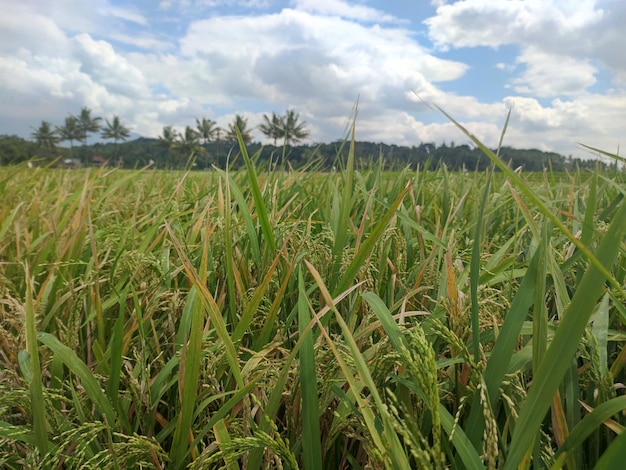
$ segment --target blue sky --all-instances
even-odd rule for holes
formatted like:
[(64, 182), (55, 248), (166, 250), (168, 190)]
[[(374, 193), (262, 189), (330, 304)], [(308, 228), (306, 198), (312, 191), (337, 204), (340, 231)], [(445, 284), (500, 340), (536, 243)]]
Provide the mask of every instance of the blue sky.
[[(357, 139), (405, 145), (468, 141), (443, 116), (424, 105), (419, 99), (441, 106), (489, 145), (496, 145), (509, 107), (513, 112), (504, 144), (522, 148), (534, 147), (582, 157), (590, 155), (576, 143), (580, 142), (616, 152), (626, 130), (626, 63), (625, 44), (626, 2), (615, 0), (466, 0), (462, 1), (224, 0), (54, 0), (0, 0), (0, 9), (8, 13), (0, 17), (0, 134), (16, 134), (27, 138), (43, 119), (60, 126), (67, 115), (87, 105), (95, 115), (110, 118), (115, 114), (138, 135), (157, 137), (167, 124), (182, 130), (198, 118), (209, 117), (225, 128), (237, 112), (244, 115), (252, 128), (261, 122), (263, 114), (295, 109), (311, 130), (310, 142), (329, 142), (342, 137), (358, 97)], [(254, 130), (255, 139), (263, 141), (262, 134)]]

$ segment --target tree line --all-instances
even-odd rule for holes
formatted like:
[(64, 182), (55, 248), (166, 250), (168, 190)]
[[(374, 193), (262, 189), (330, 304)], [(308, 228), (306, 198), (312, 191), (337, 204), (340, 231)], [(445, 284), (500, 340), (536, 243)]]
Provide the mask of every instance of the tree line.
[[(301, 144), (310, 135), (305, 123), (294, 110), (288, 110), (282, 115), (276, 113), (264, 114), (262, 123), (256, 128), (273, 143), (265, 146), (253, 140), (248, 120), (238, 113), (224, 130), (214, 121), (205, 117), (195, 120), (195, 127), (186, 126), (181, 133), (171, 126), (164, 126), (160, 135), (155, 139), (141, 137), (128, 142), (131, 131), (116, 114), (111, 120), (93, 116), (91, 108), (83, 107), (78, 115), (68, 115), (61, 126), (55, 127), (45, 119), (31, 134), (33, 142), (14, 136), (0, 136), (0, 164), (17, 163), (35, 158), (45, 163), (52, 161), (61, 162), (67, 161), (82, 165), (112, 164), (129, 168), (147, 166), (159, 168), (173, 168), (192, 167), (197, 169), (224, 168), (228, 166), (236, 168), (244, 164), (239, 157), (238, 132), (251, 154), (256, 155), (258, 165), (300, 168), (312, 164), (316, 168), (328, 170), (341, 166), (347, 155), (347, 145), (343, 140), (326, 144)], [(398, 169), (406, 166), (435, 168), (444, 164), (451, 170), (481, 170), (490, 165), (489, 160), (479, 149), (465, 145), (425, 143), (410, 147), (358, 141), (355, 147), (356, 162), (362, 167), (381, 165), (387, 169)], [(596, 161), (567, 158), (556, 153), (530, 149), (503, 148), (500, 155), (515, 168), (521, 167), (526, 171), (541, 171), (547, 168), (557, 171), (596, 166)], [(89, 143), (89, 138), (96, 134), (112, 143), (101, 142)], [(58, 146), (62, 142), (69, 142), (69, 148)], [(73, 144), (77, 142), (81, 144), (77, 150)]]
[[(58, 157), (57, 145), (61, 142), (68, 141), (70, 145), (69, 152), (69, 158), (74, 158), (74, 142), (80, 142), (86, 148), (88, 137), (92, 134), (99, 133), (103, 139), (112, 139), (116, 143), (127, 140), (130, 135), (130, 129), (123, 125), (118, 115), (114, 115), (111, 120), (105, 119), (104, 126), (101, 117), (92, 116), (92, 110), (87, 107), (83, 107), (78, 115), (70, 115), (66, 117), (63, 125), (54, 128), (50, 122), (43, 120), (38, 128), (32, 132), (31, 136), (35, 139), (36, 146), (42, 153), (42, 157), (48, 159)], [(87, 158), (85, 164), (91, 163)]]
[[(43, 120), (38, 128), (31, 133), (41, 157), (49, 159), (59, 156), (58, 143), (69, 142), (68, 158), (74, 160), (74, 142), (81, 142), (82, 151), (82, 165), (94, 164), (93, 157), (88, 150), (88, 139), (90, 135), (99, 133), (101, 138), (113, 140), (116, 151), (113, 157), (118, 163), (123, 156), (119, 151), (119, 143), (127, 141), (130, 135), (130, 130), (115, 114), (111, 120), (92, 115), (92, 110), (84, 106), (78, 115), (67, 115), (63, 125), (54, 127), (50, 122)], [(197, 157), (207, 153), (207, 146), (213, 142), (238, 142), (237, 130), (246, 145), (252, 142), (251, 129), (246, 118), (238, 113), (225, 130), (219, 127), (215, 121), (205, 118), (197, 119), (195, 128), (188, 125), (181, 133), (171, 126), (165, 126), (156, 143), (168, 153), (168, 165), (177, 166), (186, 159), (187, 165)], [(264, 122), (257, 127), (264, 135), (273, 140), (274, 144), (280, 139), (286, 147), (302, 141), (309, 136), (309, 132), (306, 128), (306, 123), (300, 120), (299, 115), (293, 110), (287, 110), (283, 116), (274, 112), (270, 115), (263, 115)], [(101, 163), (99, 158), (95, 163)]]

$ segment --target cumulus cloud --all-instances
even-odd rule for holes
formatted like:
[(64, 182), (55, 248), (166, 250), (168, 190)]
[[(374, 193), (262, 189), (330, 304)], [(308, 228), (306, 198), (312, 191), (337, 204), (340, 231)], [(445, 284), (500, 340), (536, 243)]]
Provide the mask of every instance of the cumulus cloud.
[(606, 18), (606, 11), (598, 6), (596, 0), (582, 0), (575, 2), (564, 0), (493, 1), (489, 0), (465, 0), (442, 5), (437, 8), (436, 15), (425, 21), (432, 39), (440, 47), (464, 47), (487, 46), (496, 47), (507, 44), (524, 44), (540, 46), (548, 50), (563, 52), (584, 48), (581, 44), (581, 33), (596, 27)]
[[(415, 90), (428, 97), (443, 96), (433, 83), (456, 80), (468, 69), (464, 63), (436, 58), (414, 40), (411, 32), (401, 27), (384, 27), (359, 23), (332, 15), (316, 15), (311, 12), (286, 8), (277, 13), (252, 17), (242, 16), (215, 17), (193, 21), (180, 41), (181, 56), (168, 56), (135, 57), (149, 76), (157, 76), (174, 95), (185, 95), (207, 105), (230, 105), (240, 99), (266, 103), (267, 111), (295, 107), (302, 113), (312, 115), (311, 123), (317, 122), (318, 133), (312, 127), (311, 138), (321, 140), (328, 139), (329, 124), (348, 117), (357, 98), (375, 108), (372, 119), (382, 112), (406, 111), (414, 109), (414, 105), (407, 96), (408, 91)], [(166, 68), (177, 73), (158, 72)]]
[(221, 74), (220, 69), (225, 63), (230, 64), (230, 69), (237, 71), (237, 77), (229, 77), (229, 84), (240, 82), (237, 88), (244, 94), (272, 100), (297, 99), (301, 100), (313, 96), (326, 96), (329, 100), (349, 98), (352, 102), (359, 93), (366, 99), (374, 99), (394, 88), (401, 92), (421, 86), (423, 82), (453, 80), (464, 74), (467, 66), (461, 63), (437, 58), (429, 54), (413, 40), (409, 32), (400, 28), (382, 28), (376, 25), (368, 26), (331, 16), (316, 16), (308, 12), (284, 8), (280, 13), (255, 17), (217, 17), (193, 22), (180, 42), (182, 55), (201, 61), (208, 69), (215, 70), (213, 76)]
[(542, 103), (535, 98), (512, 96), (505, 98), (505, 103), (513, 108), (511, 120), (507, 137), (513, 144), (522, 147), (536, 146), (548, 150), (557, 150), (564, 154), (586, 155), (577, 147), (577, 142), (612, 151), (620, 144), (626, 107), (626, 92), (610, 92), (605, 95), (589, 93), (577, 96), (575, 100), (557, 98), (547, 103)]
[[(394, 139), (392, 143), (402, 145), (412, 146), (422, 142), (439, 144), (454, 142), (458, 144), (468, 144), (469, 140), (452, 122), (438, 122), (426, 123), (419, 119), (413, 114), (406, 112), (384, 112), (377, 116), (377, 121), (371, 120), (357, 123), (357, 138), (364, 133), (371, 141), (389, 142), (386, 136), (392, 128), (394, 132)], [(497, 123), (469, 120), (462, 123), (476, 136), (487, 145), (496, 146), (501, 132)]]
[(39, 22), (45, 19), (50, 21), (60, 30), (73, 32), (98, 30), (102, 27), (106, 28), (109, 24), (99, 21), (101, 17), (99, 11), (108, 7), (108, 0), (92, 0), (88, 2), (81, 0), (59, 0), (51, 1), (29, 0), (0, 0), (0, 11), (11, 13), (2, 15), (7, 21), (28, 29), (32, 29), (29, 21)]
[[(0, 73), (4, 78), (0, 94), (0, 133), (21, 132), (46, 119), (59, 124), (64, 116), (86, 106), (102, 117), (117, 114), (140, 135), (157, 136), (166, 124), (180, 129), (205, 115), (225, 128), (236, 113), (244, 113), (252, 127), (261, 122), (263, 113), (294, 108), (309, 125), (312, 141), (319, 142), (342, 138), (358, 98), (360, 109), (356, 135), (360, 139), (410, 145), (422, 142), (466, 142), (462, 134), (438, 112), (430, 110), (423, 102), (436, 103), (457, 118), (488, 145), (496, 145), (508, 106), (515, 106), (505, 143), (522, 147), (537, 146), (569, 153), (580, 139), (597, 146), (616, 141), (626, 116), (626, 94), (621, 86), (626, 82), (626, 58), (621, 52), (621, 21), (626, 19), (626, 6), (589, 1), (534, 0), (493, 2), (485, 0), (431, 1), (437, 8), (426, 24), (430, 42), (394, 15), (373, 7), (374, 3), (337, 0), (285, 0), (279, 10), (265, 0), (173, 0), (161, 2), (161, 9), (120, 5), (114, 0), (60, 0), (56, 2), (0, 0), (0, 6), (13, 14), (0, 17)], [(508, 87), (495, 99), (477, 98), (472, 91), (452, 91), (470, 70), (469, 65), (441, 51), (486, 46), (493, 48), (514, 45), (515, 56), (494, 61), (492, 71), (508, 76)], [(602, 94), (596, 90), (602, 68), (608, 66), (616, 89)]]
[(0, 54), (7, 55), (13, 55), (18, 50), (31, 50), (36, 49), (41, 52), (52, 54), (60, 50), (62, 54), (66, 39), (65, 34), (55, 21), (47, 16), (33, 13), (32, 7), (25, 4), (16, 4), (9, 10), (9, 6), (4, 2), (0, 2), (0, 7), (6, 12), (10, 10), (11, 14), (0, 15)]
[(87, 34), (81, 34), (72, 39), (76, 49), (74, 56), (80, 65), (80, 71), (89, 76), (92, 81), (103, 86), (112, 93), (138, 99), (146, 97), (147, 88), (145, 79), (141, 71), (126, 59), (115, 52), (114, 48), (107, 41), (95, 41)]
[(3, 77), (3, 88), (8, 89), (15, 93), (34, 96), (41, 95), (47, 95), (58, 98), (71, 97), (71, 92), (65, 88), (63, 74), (68, 73), (67, 64), (61, 61), (50, 61), (46, 59), (33, 57), (27, 53), (22, 53), (20, 57), (0, 57), (0, 73)]
[[(513, 83), (520, 92), (558, 95), (562, 93), (570, 94), (595, 84), (594, 76), (598, 69), (589, 63), (590, 55), (613, 72), (615, 80), (622, 84), (626, 73), (626, 56), (621, 52), (623, 48), (623, 36), (619, 31), (626, 18), (626, 4), (622, 2), (587, 0), (572, 2), (565, 0), (539, 0), (494, 2), (487, 0), (465, 0), (442, 5), (437, 8), (435, 15), (425, 21), (431, 38), (440, 49), (486, 46), (496, 48), (506, 45), (518, 46), (521, 52), (516, 61), (527, 66), (525, 74)], [(545, 80), (547, 76), (556, 81), (551, 91), (551, 85), (541, 86), (538, 81)], [(564, 74), (575, 75), (579, 77), (562, 78)], [(561, 73), (555, 73), (562, 67)]]
[[(511, 123), (507, 137), (511, 143), (524, 147), (544, 142), (543, 148), (561, 151), (565, 153), (576, 153), (575, 143), (585, 136), (596, 145), (613, 140), (618, 133), (616, 122), (624, 122), (626, 114), (620, 107), (624, 105), (626, 77), (626, 57), (623, 53), (623, 36), (619, 31), (626, 17), (626, 4), (619, 2), (588, 0), (573, 2), (565, 0), (538, 0), (494, 2), (487, 0), (466, 0), (449, 2), (437, 2), (436, 14), (425, 21), (430, 38), (439, 50), (470, 50), (477, 47), (499, 48), (503, 46), (513, 46), (514, 56), (508, 61), (494, 64), (497, 69), (509, 74), (508, 89), (516, 94), (504, 98), (502, 102), (508, 106), (514, 105)], [(608, 75), (617, 88), (602, 94), (595, 91), (600, 72)]]
[[(118, 20), (144, 23), (141, 15), (129, 15), (127, 10), (112, 8), (106, 1), (94, 0), (92, 11), (84, 1), (64, 0), (57, 2), (42, 2), (27, 0), (16, 2), (0, 0), (0, 7), (13, 14), (0, 16), (0, 74), (3, 78), (3, 85), (0, 90), (0, 133), (14, 133), (25, 136), (42, 118), (59, 125), (67, 114), (78, 112), (82, 106), (89, 106), (96, 114), (104, 116), (119, 115), (136, 130), (146, 131), (148, 135), (156, 135), (154, 122), (163, 122), (163, 116), (168, 116), (167, 106), (163, 106), (163, 102), (174, 101), (179, 103), (179, 110), (185, 110), (184, 100), (177, 97), (165, 97), (153, 92), (153, 84), (130, 60), (107, 40), (93, 38), (105, 31), (119, 41)], [(194, 112), (202, 111), (201, 106), (195, 105)], [(74, 33), (83, 29), (91, 33)]]
[(517, 62), (527, 66), (521, 75), (512, 80), (512, 84), (517, 92), (542, 97), (547, 97), (565, 95), (565, 96), (579, 94), (596, 83), (597, 68), (591, 65), (589, 60), (577, 59), (567, 56), (560, 56), (547, 53), (542, 50), (530, 46), (517, 57)]

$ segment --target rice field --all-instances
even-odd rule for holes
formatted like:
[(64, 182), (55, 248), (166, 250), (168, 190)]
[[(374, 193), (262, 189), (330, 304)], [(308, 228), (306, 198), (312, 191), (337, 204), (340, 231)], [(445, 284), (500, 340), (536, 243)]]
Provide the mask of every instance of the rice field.
[(511, 170), (487, 149), (497, 171), (466, 173), (414, 169), (388, 174), (377, 168), (355, 171), (353, 150), (347, 151), (344, 166), (334, 173), (298, 172), (258, 172), (242, 147), (245, 171), (177, 172), (108, 169), (66, 170), (13, 166), (0, 169), (0, 468), (8, 468), (327, 469), (619, 468), (626, 455), (625, 370), (626, 183), (623, 173), (526, 174)]

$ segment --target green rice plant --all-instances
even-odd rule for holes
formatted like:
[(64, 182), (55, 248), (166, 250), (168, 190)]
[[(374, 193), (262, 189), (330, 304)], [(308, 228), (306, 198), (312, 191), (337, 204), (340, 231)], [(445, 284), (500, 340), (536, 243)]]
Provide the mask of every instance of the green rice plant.
[(351, 212), (353, 203), (354, 167), (354, 154), (356, 115), (357, 111), (355, 108), (355, 115), (351, 129), (351, 137), (345, 172), (342, 172), (343, 185), (340, 198), (339, 190), (335, 187), (332, 210), (330, 215), (331, 225), (334, 236), (334, 241), (332, 249), (333, 257), (333, 261), (330, 281), (330, 285), (334, 292), (342, 290), (333, 288), (339, 281), (340, 270), (342, 265), (342, 259), (348, 235), (348, 222), (351, 216)]
[(317, 380), (317, 372), (315, 362), (313, 328), (304, 333), (306, 327), (310, 321), (310, 316), (308, 310), (308, 304), (303, 275), (299, 271), (298, 276), (299, 295), (298, 302), (298, 311), (299, 331), (303, 341), (300, 351), (300, 375), (302, 399), (302, 440), (304, 459), (304, 466), (308, 469), (316, 469), (321, 470), (323, 467), (320, 430), (319, 425), (319, 406)]
[[(386, 410), (381, 398), (371, 377), (369, 369), (347, 325), (337, 310), (331, 297), (319, 274), (314, 267), (305, 261), (309, 270), (313, 276), (327, 305), (334, 311), (336, 319), (340, 326), (356, 366), (358, 376), (353, 375), (321, 323), (319, 324), (321, 331), (334, 355), (350, 387), (348, 397), (356, 402), (380, 456), (385, 465), (397, 468), (408, 468), (409, 464), (406, 456), (402, 450), (399, 440), (393, 428), (393, 419)], [(372, 410), (360, 395), (360, 391), (363, 387), (367, 387), (376, 406), (376, 410), (382, 415), (378, 418), (382, 421), (382, 433), (375, 424), (376, 418)]]
[(269, 220), (266, 206), (263, 199), (254, 167), (246, 151), (246, 147), (238, 128), (236, 128), (239, 145), (246, 167), (247, 175), (259, 220), (260, 227), (271, 253), (273, 253), (276, 249), (276, 245), (272, 228)]
[[(521, 463), (532, 442), (534, 430), (538, 428), (543, 417), (541, 411), (546, 410), (576, 348), (590, 315), (595, 302), (601, 291), (605, 280), (611, 280), (612, 276), (608, 272), (619, 251), (619, 246), (626, 232), (621, 224), (612, 224), (599, 246), (597, 258), (589, 253), (589, 257), (592, 265), (582, 278), (579, 286), (561, 322), (545, 356), (541, 358), (534, 358), (538, 366), (526, 404), (522, 409), (512, 437), (511, 447), (505, 468), (514, 468)], [(587, 256), (588, 248), (579, 245), (571, 234), (536, 197), (532, 197), (527, 187), (518, 180), (517, 182), (529, 198), (533, 199), (545, 215), (549, 216), (578, 248)], [(498, 158), (487, 149), (457, 123), (460, 128), (481, 147), (490, 158), (512, 177), (515, 176), (499, 162)], [(618, 211), (618, 215), (626, 210), (622, 207)], [(569, 311), (576, 311), (576, 314), (568, 314)]]
[(78, 377), (88, 397), (95, 407), (100, 417), (111, 426), (114, 426), (117, 421), (117, 417), (115, 412), (97, 380), (85, 364), (71, 349), (64, 345), (56, 337), (44, 332), (39, 332), (37, 338), (39, 342), (50, 348), (53, 353), (58, 356), (65, 366)]
[(31, 402), (33, 426), (33, 430), (37, 447), (41, 455), (45, 455), (48, 451), (48, 444), (47, 429), (48, 425), (44, 401), (42, 377), (39, 356), (39, 350), (37, 346), (36, 325), (36, 317), (35, 308), (33, 304), (33, 293), (32, 282), (28, 265), (25, 265), (26, 287), (25, 317), (26, 329), (26, 353), (28, 354), (27, 375), (27, 380), (29, 384)]
[(623, 426), (624, 343), (626, 262), (624, 240), (624, 175), (618, 172), (527, 173), (507, 167), (504, 147), (501, 155), (474, 141), (493, 161), (494, 171), (454, 173), (446, 168), (410, 168), (384, 172), (384, 156), (373, 156), (367, 165), (359, 162), (354, 125), (337, 155), (339, 172), (263, 170), (240, 144), (244, 169), (203, 172), (0, 168), (0, 416), (0, 467), (12, 467), (206, 468), (497, 468), (516, 467), (589, 468), (617, 460)]
[(197, 398), (196, 394), (199, 376), (202, 331), (204, 326), (204, 317), (200, 300), (196, 290), (192, 289), (189, 294), (187, 301), (191, 304), (192, 319), (188, 336), (188, 340), (184, 342), (181, 353), (179, 378), (180, 410), (178, 414), (172, 445), (172, 452), (170, 457), (175, 467), (181, 468), (187, 454), (189, 435)]

